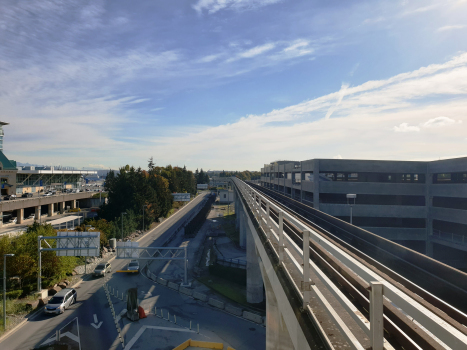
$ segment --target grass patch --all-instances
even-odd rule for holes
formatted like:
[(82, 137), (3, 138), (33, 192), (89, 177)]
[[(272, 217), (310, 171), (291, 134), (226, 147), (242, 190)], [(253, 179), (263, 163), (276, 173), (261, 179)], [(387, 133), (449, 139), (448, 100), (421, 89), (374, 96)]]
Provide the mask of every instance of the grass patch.
[(249, 306), (246, 299), (246, 295), (245, 288), (241, 286), (226, 279), (214, 276), (203, 276), (197, 279), (199, 281), (215, 291), (233, 301), (238, 303), (242, 305)]
[(166, 218), (170, 217), (174, 212), (175, 210), (174, 209), (170, 209), (166, 216)]

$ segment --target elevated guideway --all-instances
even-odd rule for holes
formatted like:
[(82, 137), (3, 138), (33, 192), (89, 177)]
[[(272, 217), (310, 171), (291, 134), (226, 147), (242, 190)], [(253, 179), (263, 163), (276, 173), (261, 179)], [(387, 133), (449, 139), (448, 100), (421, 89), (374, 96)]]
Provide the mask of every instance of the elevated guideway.
[[(287, 197), (282, 198), (273, 191), (265, 191), (262, 187), (247, 184), (237, 179), (232, 179), (232, 184), (238, 196), (236, 203), (238, 215), (248, 222), (254, 242), (266, 290), (267, 316), (267, 348), (305, 349), (298, 339), (306, 340), (308, 347), (367, 349), (467, 349), (467, 318), (465, 311), (467, 275), (446, 265), (315, 210)], [(287, 338), (285, 342), (289, 346), (279, 347), (282, 338)]]

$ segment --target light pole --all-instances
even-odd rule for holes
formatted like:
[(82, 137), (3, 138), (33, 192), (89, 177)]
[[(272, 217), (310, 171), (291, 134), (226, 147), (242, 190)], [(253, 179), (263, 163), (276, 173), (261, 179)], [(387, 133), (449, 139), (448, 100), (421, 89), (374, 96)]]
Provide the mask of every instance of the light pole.
[(6, 257), (12, 257), (15, 255), (13, 254), (4, 254), (4, 260), (3, 283), (3, 323), (4, 331), (6, 331)]
[[(355, 194), (346, 194), (347, 202), (348, 205), (350, 205), (350, 224), (352, 224), (352, 206), (356, 204), (355, 203), (357, 195)], [(351, 203), (351, 199), (353, 199), (353, 204)]]
[(122, 243), (124, 238), (123, 227), (123, 215), (124, 215), (128, 214), (126, 212), (122, 212), (121, 215), (122, 229)]
[(79, 216), (78, 221), (78, 226), (80, 226), (80, 213), (79, 215), (80, 211), (79, 206), (79, 201), (76, 201), (76, 202), (78, 209), (78, 218)]
[(145, 208), (149, 205), (143, 205), (143, 209), (142, 207), (143, 211), (143, 225), (142, 232), (144, 232), (144, 218)]

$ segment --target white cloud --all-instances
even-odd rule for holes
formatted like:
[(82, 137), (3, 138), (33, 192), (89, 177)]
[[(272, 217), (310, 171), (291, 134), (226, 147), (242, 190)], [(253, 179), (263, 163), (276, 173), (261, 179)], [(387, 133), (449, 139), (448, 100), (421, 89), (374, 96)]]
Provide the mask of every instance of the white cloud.
[(439, 32), (448, 31), (458, 29), (462, 29), (467, 27), (466, 25), (448, 25), (446, 26), (440, 27), (436, 30)]
[[(287, 159), (302, 159), (334, 157), (344, 146), (348, 158), (417, 160), (436, 159), (450, 153), (464, 139), (467, 132), (466, 123), (456, 122), (458, 127), (450, 129), (449, 133), (437, 134), (435, 139), (426, 124), (447, 125), (452, 122), (438, 116), (445, 114), (456, 115), (467, 120), (465, 109), (467, 102), (467, 54), (462, 54), (444, 63), (427, 66), (414, 71), (400, 74), (385, 80), (371, 81), (352, 87), (343, 85), (339, 91), (261, 115), (249, 115), (233, 123), (210, 127), (194, 132), (186, 132), (180, 137), (161, 137), (153, 147), (160, 154), (168, 154), (175, 159), (190, 159), (194, 157), (206, 164), (215, 164), (219, 167), (256, 169), (269, 160), (280, 158)], [(221, 143), (235, 145), (235, 157), (223, 157), (223, 150), (216, 146)], [(413, 132), (417, 137), (401, 138), (404, 132)]]
[(428, 128), (435, 128), (442, 127), (458, 123), (462, 123), (462, 119), (457, 121), (448, 117), (442, 116), (441, 116), (429, 120), (423, 124), (423, 127)]
[(271, 50), (277, 45), (273, 43), (268, 43), (266, 44), (254, 47), (239, 54), (238, 55), (239, 58), (251, 58), (258, 55)]
[(210, 14), (216, 13), (216, 12), (224, 9), (239, 10), (243, 10), (254, 9), (260, 7), (266, 6), (272, 4), (282, 1), (283, 0), (199, 0), (193, 7), (200, 15), (203, 11), (207, 11)]
[(398, 126), (394, 126), (394, 128), (393, 128), (395, 132), (418, 132), (420, 131), (420, 127), (416, 126), (411, 126), (407, 123), (402, 123)]

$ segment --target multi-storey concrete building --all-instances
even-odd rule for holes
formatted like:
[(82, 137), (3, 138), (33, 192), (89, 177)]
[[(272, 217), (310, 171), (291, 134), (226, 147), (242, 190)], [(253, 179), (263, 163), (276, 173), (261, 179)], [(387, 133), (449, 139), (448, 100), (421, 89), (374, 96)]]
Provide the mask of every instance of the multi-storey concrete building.
[(429, 162), (325, 159), (315, 159), (303, 161), (280, 161), (265, 165), (262, 169), (261, 185), (282, 193), (324, 212), (346, 221), (350, 220), (350, 205), (355, 200), (347, 198), (346, 194), (357, 194), (353, 208), (353, 224), (386, 238), (459, 268), (467, 268), (467, 157)]

